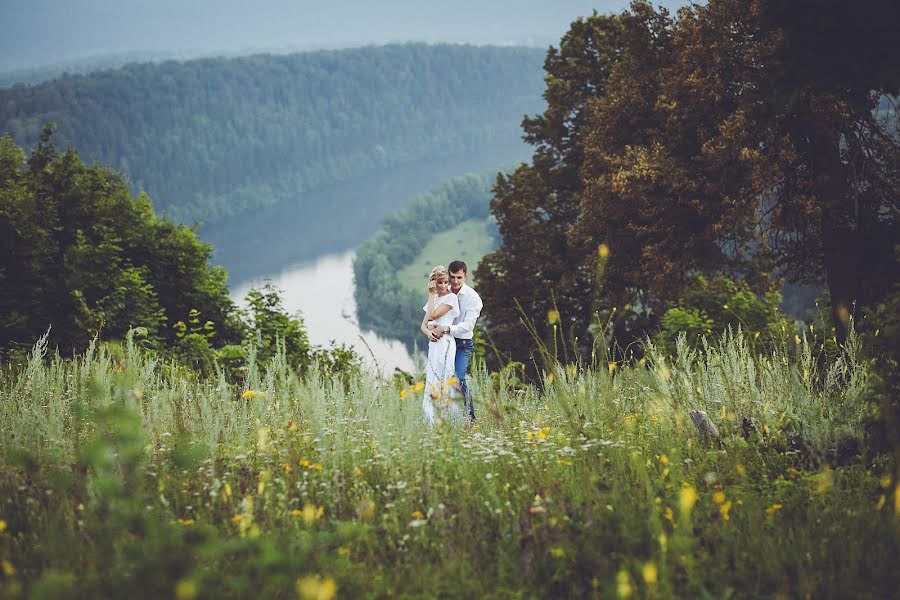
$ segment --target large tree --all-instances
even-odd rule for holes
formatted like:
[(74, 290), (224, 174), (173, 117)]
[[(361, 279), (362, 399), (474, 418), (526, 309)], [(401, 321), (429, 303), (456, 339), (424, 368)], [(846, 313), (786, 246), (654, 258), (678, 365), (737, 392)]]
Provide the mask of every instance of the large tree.
[[(826, 282), (833, 298), (838, 336), (845, 336), (852, 305), (871, 303), (896, 276), (891, 254), (883, 251), (896, 236), (898, 140), (872, 110), (880, 97), (893, 90), (888, 57), (872, 50), (888, 40), (885, 27), (875, 28), (875, 40), (865, 40), (862, 12), (856, 9), (846, 31), (839, 28), (840, 5), (824, 3), (814, 24), (845, 34), (841, 44), (859, 44), (858, 62), (834, 71), (820, 66), (831, 54), (798, 54), (796, 47), (808, 33), (794, 21), (797, 10), (778, 0), (713, 0), (705, 5), (683, 8), (675, 19), (639, 1), (628, 12), (612, 17), (595, 16), (575, 22), (557, 51), (551, 49), (547, 61), (547, 112), (525, 122), (526, 138), (537, 146), (532, 164), (499, 181), (493, 206), (504, 239), (500, 250), (483, 261), (478, 274), (494, 341), (518, 360), (527, 360), (527, 340), (522, 337), (517, 306), (534, 319), (542, 337), (550, 327), (541, 317), (555, 297), (572, 330), (586, 340), (589, 322), (612, 314), (619, 342), (638, 334), (675, 301), (692, 274), (725, 272), (743, 278), (761, 293), (780, 279)], [(881, 1), (866, 17), (900, 24), (895, 7)], [(635, 307), (650, 320), (635, 321)]]

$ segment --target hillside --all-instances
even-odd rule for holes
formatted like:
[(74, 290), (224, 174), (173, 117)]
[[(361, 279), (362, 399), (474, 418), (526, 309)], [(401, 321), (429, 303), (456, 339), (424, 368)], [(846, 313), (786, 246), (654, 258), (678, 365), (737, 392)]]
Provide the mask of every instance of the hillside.
[(126, 174), (135, 191), (147, 191), (160, 211), (180, 221), (212, 221), (297, 197), (302, 193), (390, 166), (463, 154), (487, 146), (509, 145), (519, 140), (521, 116), (541, 110), (542, 49), (409, 44), (278, 56), (269, 55), (132, 65), (86, 75), (69, 75), (38, 85), (0, 90), (0, 130), (25, 147), (36, 139), (44, 122), (57, 122), (57, 143), (74, 146), (82, 156), (108, 164)]

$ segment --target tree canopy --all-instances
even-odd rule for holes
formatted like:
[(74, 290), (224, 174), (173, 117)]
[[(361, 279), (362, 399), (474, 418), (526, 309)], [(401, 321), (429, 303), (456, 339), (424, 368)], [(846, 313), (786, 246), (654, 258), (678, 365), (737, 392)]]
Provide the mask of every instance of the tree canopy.
[[(713, 0), (681, 9), (675, 16), (641, 1), (619, 15), (596, 15), (576, 21), (545, 61), (547, 111), (523, 122), (527, 140), (536, 147), (532, 162), (499, 181), (492, 204), (502, 239), (501, 247), (482, 261), (477, 274), (493, 341), (513, 359), (528, 363), (527, 333), (520, 323), (522, 313), (535, 318), (557, 308), (570, 341), (590, 345), (595, 337), (589, 326), (610, 320), (619, 343), (650, 333), (697, 275), (738, 277), (757, 294), (766, 294), (785, 280), (828, 284), (839, 338), (845, 336), (853, 308), (873, 303), (898, 277), (889, 244), (897, 238), (900, 146), (885, 118), (897, 119), (897, 113), (876, 111), (882, 98), (897, 91), (889, 56), (876, 51), (894, 42), (884, 35), (900, 26), (900, 11), (890, 2), (864, 2), (844, 28), (841, 3), (789, 3), (778, 0)], [(858, 60), (833, 70), (821, 66), (834, 52), (798, 52), (811, 35), (803, 11), (815, 12), (819, 33), (841, 31), (840, 44), (857, 48)], [(555, 325), (536, 318), (540, 336)], [(869, 33), (864, 24), (881, 20)]]

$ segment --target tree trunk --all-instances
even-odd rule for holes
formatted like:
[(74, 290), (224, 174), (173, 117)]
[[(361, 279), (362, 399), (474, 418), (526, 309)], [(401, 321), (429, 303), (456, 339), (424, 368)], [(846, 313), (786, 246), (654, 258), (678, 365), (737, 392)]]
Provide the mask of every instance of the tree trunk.
[(812, 143), (813, 170), (815, 174), (814, 191), (822, 211), (820, 225), (823, 250), (823, 263), (831, 299), (832, 316), (838, 344), (844, 344), (849, 334), (852, 320), (860, 292), (861, 272), (858, 221), (850, 202), (846, 167), (841, 160), (839, 131), (833, 130), (820, 133)]

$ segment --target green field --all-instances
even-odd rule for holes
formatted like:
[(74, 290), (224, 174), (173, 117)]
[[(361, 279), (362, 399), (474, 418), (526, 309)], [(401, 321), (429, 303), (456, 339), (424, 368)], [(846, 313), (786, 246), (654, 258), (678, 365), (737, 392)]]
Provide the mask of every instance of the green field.
[(463, 222), (453, 228), (434, 235), (412, 263), (399, 271), (398, 276), (401, 286), (414, 290), (422, 290), (424, 296), (428, 276), (432, 268), (439, 264), (446, 266), (453, 260), (458, 259), (466, 262), (470, 273), (468, 283), (472, 283), (471, 274), (483, 256), (494, 249), (494, 243), (489, 233), (491, 225), (487, 220), (472, 219)]
[[(473, 429), (446, 423), (431, 430), (422, 424), (420, 388), (357, 373), (342, 377), (300, 377), (278, 356), (264, 373), (251, 361), (241, 386), (180, 371), (133, 346), (99, 348), (73, 360), (45, 359), (38, 353), (21, 369), (0, 369), (0, 598), (292, 598), (328, 600), (339, 598), (894, 598), (900, 584), (900, 494), (888, 455), (868, 452), (862, 432), (874, 406), (867, 398), (867, 366), (850, 351), (824, 364), (803, 339), (797, 351), (756, 356), (744, 341), (726, 339), (700, 356), (683, 347), (673, 360), (655, 353), (646, 365), (549, 366), (540, 386), (524, 384), (508, 372), (489, 374), (477, 368), (472, 381), (480, 423)], [(718, 427), (720, 440), (699, 437), (689, 414), (692, 408), (706, 411)]]

